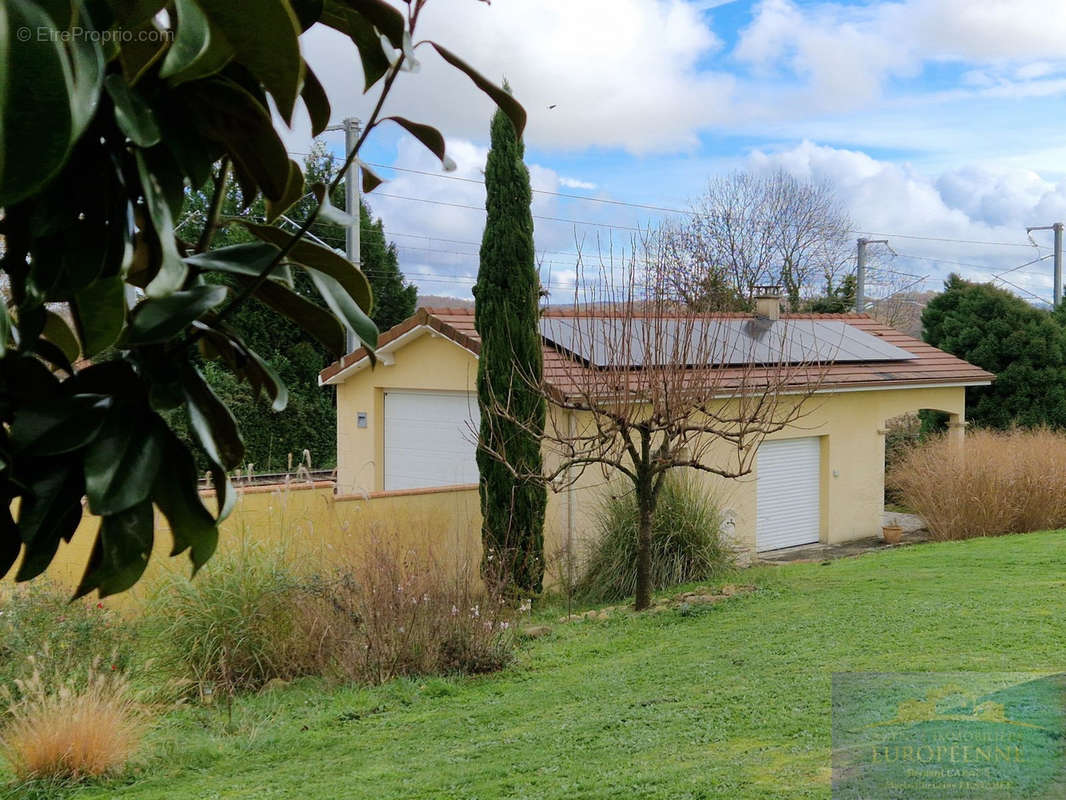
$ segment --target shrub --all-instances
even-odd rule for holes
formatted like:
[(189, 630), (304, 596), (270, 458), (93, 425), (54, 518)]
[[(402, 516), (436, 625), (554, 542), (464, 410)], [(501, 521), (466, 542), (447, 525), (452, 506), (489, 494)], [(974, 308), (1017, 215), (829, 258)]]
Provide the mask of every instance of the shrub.
[[(714, 500), (693, 476), (669, 473), (662, 488), (653, 520), (652, 565), (652, 586), (657, 590), (687, 582), (708, 579), (731, 566), (734, 554), (721, 539), (719, 533), (723, 518)], [(638, 520), (637, 504), (631, 492), (618, 496), (607, 496), (597, 510), (597, 536), (591, 547), (575, 589), (577, 595), (590, 600), (613, 601), (634, 595), (636, 588), (636, 563)]]
[(202, 696), (218, 692), (227, 696), (243, 690), (256, 690), (273, 678), (286, 679), (327, 672), (345, 638), (336, 628), (351, 625), (328, 599), (328, 587), (302, 583), (282, 551), (249, 544), (236, 552), (219, 555), (193, 579), (174, 574), (153, 598), (148, 611), (161, 645), (162, 663), (182, 678), (190, 680)]
[(309, 675), (379, 684), (395, 676), (485, 672), (502, 667), (510, 657), (512, 632), (502, 606), (484, 595), (476, 578), (446, 567), (429, 552), (418, 552), (392, 544), (391, 537), (372, 536), (363, 556), (350, 565), (311, 558), (299, 563), (287, 558), (282, 550), (250, 546), (233, 555), (219, 555), (193, 581), (175, 576), (154, 600), (150, 613), (164, 651), (163, 662), (175, 674), (191, 682), (201, 696), (219, 693), (225, 696), (261, 687), (273, 678), (286, 680)]
[(92, 664), (105, 660), (119, 671), (126, 669), (133, 650), (133, 629), (124, 622), (120, 616), (102, 603), (85, 599), (70, 602), (70, 592), (59, 588), (44, 579), (12, 587), (0, 599), (0, 687), (18, 693), (16, 679), (30, 678), (34, 662), (28, 658), (45, 659), (58, 673), (82, 679), (87, 675)]
[(367, 682), (381, 682), (396, 676), (459, 673), (483, 673), (500, 669), (510, 660), (513, 641), (509, 610), (502, 602), (487, 593), (478, 577), (465, 568), (438, 558), (432, 548), (406, 548), (377, 533), (371, 538), (357, 573), (358, 591), (355, 598), (362, 641), (356, 677)]
[(100, 669), (94, 665), (80, 681), (57, 670), (51, 683), (44, 681), (36, 668), (28, 679), (17, 679), (18, 697), (10, 702), (7, 721), (0, 732), (0, 753), (9, 763), (16, 777), (22, 780), (65, 782), (98, 777), (119, 772), (137, 750), (146, 729), (146, 719), (133, 697), (127, 680), (120, 672)]
[(899, 496), (904, 504), (925, 519), (933, 538), (947, 540), (1058, 528), (1066, 526), (1066, 442), (1066, 434), (1039, 429), (1004, 431), (980, 430), (967, 435), (964, 448), (956, 448), (945, 436), (939, 436), (906, 452), (887, 475), (887, 483)]

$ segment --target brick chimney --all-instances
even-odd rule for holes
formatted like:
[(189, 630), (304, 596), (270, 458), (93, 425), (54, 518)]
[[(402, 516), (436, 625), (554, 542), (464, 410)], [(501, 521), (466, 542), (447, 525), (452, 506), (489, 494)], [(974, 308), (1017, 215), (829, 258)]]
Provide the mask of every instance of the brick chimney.
[(780, 319), (781, 303), (781, 291), (779, 286), (757, 286), (755, 295), (756, 303), (755, 316), (773, 321)]

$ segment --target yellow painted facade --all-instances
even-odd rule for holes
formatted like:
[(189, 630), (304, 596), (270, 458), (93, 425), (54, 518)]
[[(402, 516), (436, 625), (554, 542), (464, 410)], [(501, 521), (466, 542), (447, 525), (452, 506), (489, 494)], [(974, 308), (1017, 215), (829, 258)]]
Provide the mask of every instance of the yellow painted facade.
[[(362, 547), (377, 534), (414, 545), (431, 538), (439, 552), (474, 566), (480, 558), (480, 515), (477, 488), (470, 485), (383, 493), (383, 427), (384, 392), (393, 389), (469, 392), (475, 387), (477, 357), (447, 338), (425, 332), (390, 354), (389, 363), (356, 372), (337, 386), (338, 428), (338, 473), (336, 489), (328, 483), (242, 489), (236, 510), (221, 528), (220, 551), (236, 549), (249, 540), (284, 547), (292, 556), (330, 560), (357, 557)], [(948, 412), (954, 424), (952, 435), (962, 442), (965, 388), (956, 386), (899, 388), (819, 394), (806, 401), (806, 415), (791, 428), (769, 438), (821, 437), (821, 541), (833, 543), (879, 534), (883, 506), (884, 458), (884, 424), (887, 419), (923, 408)], [(549, 496), (545, 530), (546, 585), (554, 585), (567, 567), (566, 552), (578, 558), (593, 535), (591, 517), (609, 482), (598, 469), (590, 469), (573, 487)], [(750, 555), (756, 550), (756, 486), (757, 470), (733, 481), (697, 472), (720, 506), (733, 512), (735, 544)], [(94, 542), (98, 520), (87, 515), (70, 544), (63, 544), (48, 575), (66, 586), (77, 585)], [(167, 570), (188, 570), (187, 557), (169, 558), (170, 537), (165, 519), (157, 515), (155, 548), (144, 581), (114, 602), (119, 606), (140, 602)], [(361, 429), (356, 423), (358, 412), (367, 413), (367, 426)]]
[[(955, 425), (951, 434), (961, 439), (966, 389), (962, 385), (858, 390), (817, 394), (805, 402), (805, 415), (790, 428), (769, 438), (820, 437), (822, 445), (822, 542), (835, 543), (879, 534), (883, 509), (885, 421), (904, 413), (930, 408), (947, 412)], [(338, 490), (342, 492), (380, 492), (383, 487), (383, 423), (384, 392), (395, 389), (470, 392), (475, 388), (477, 357), (445, 337), (426, 331), (392, 351), (390, 364), (354, 371), (337, 385), (338, 429)], [(550, 496), (546, 520), (546, 554), (549, 560), (565, 550), (580, 553), (591, 534), (589, 518), (605, 488), (605, 477), (592, 468), (570, 489)], [(736, 545), (752, 553), (755, 549), (756, 489), (757, 469), (742, 478), (729, 480), (703, 473), (699, 474), (720, 505), (734, 513)], [(356, 428), (357, 413), (368, 413), (367, 428)]]
[[(326, 566), (358, 558), (364, 547), (377, 535), (416, 549), (431, 540), (439, 556), (457, 559), (476, 569), (480, 556), (480, 514), (476, 487), (455, 487), (433, 492), (414, 491), (386, 496), (375, 495), (337, 496), (331, 483), (314, 484), (300, 483), (275, 487), (251, 487), (241, 490), (234, 512), (221, 526), (219, 553), (234, 552), (250, 542), (282, 549), (288, 557)], [(186, 555), (170, 558), (171, 539), (166, 519), (157, 513), (154, 549), (144, 578), (131, 590), (106, 601), (119, 608), (141, 605), (162, 577), (174, 569), (188, 575), (191, 566)], [(70, 543), (62, 543), (47, 576), (58, 584), (72, 590), (80, 581), (94, 541), (100, 519), (86, 514)], [(208, 507), (213, 509), (214, 497), (207, 496)], [(9, 585), (16, 567), (3, 582)]]

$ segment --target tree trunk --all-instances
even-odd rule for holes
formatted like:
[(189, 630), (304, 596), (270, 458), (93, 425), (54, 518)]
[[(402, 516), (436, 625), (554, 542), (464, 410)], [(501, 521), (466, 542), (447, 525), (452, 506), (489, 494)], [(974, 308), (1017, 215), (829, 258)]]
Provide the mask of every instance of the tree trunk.
[(652, 520), (654, 509), (654, 499), (649, 486), (647, 490), (638, 491), (638, 499), (639, 523), (637, 547), (637, 582), (635, 596), (635, 610), (643, 610), (650, 607), (652, 595), (651, 555), (652, 545)]

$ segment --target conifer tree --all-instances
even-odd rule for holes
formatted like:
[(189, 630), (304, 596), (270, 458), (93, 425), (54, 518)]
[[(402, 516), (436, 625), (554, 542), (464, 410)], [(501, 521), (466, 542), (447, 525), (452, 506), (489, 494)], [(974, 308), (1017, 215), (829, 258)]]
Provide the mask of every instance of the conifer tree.
[(1045, 426), (1066, 428), (1066, 334), (1059, 315), (1037, 308), (1007, 291), (987, 283), (973, 283), (953, 273), (945, 283), (945, 290), (927, 305), (922, 316), (924, 341), (996, 374), (991, 386), (966, 388), (966, 416), (976, 426), (998, 428)]
[(481, 421), (477, 461), (479, 466), (483, 548), (482, 573), (491, 587), (514, 593), (540, 593), (544, 573), (543, 534), (546, 488), (539, 478), (542, 468), (541, 441), (547, 407), (542, 393), (538, 391), (543, 369), (541, 343), (538, 329), (539, 279), (535, 264), (529, 174), (523, 161), (524, 147), (508, 117), (497, 112), (491, 123), (491, 145), (485, 173), (487, 219), (481, 247), (479, 273), (475, 288), (475, 325), (482, 341), (477, 380)]

